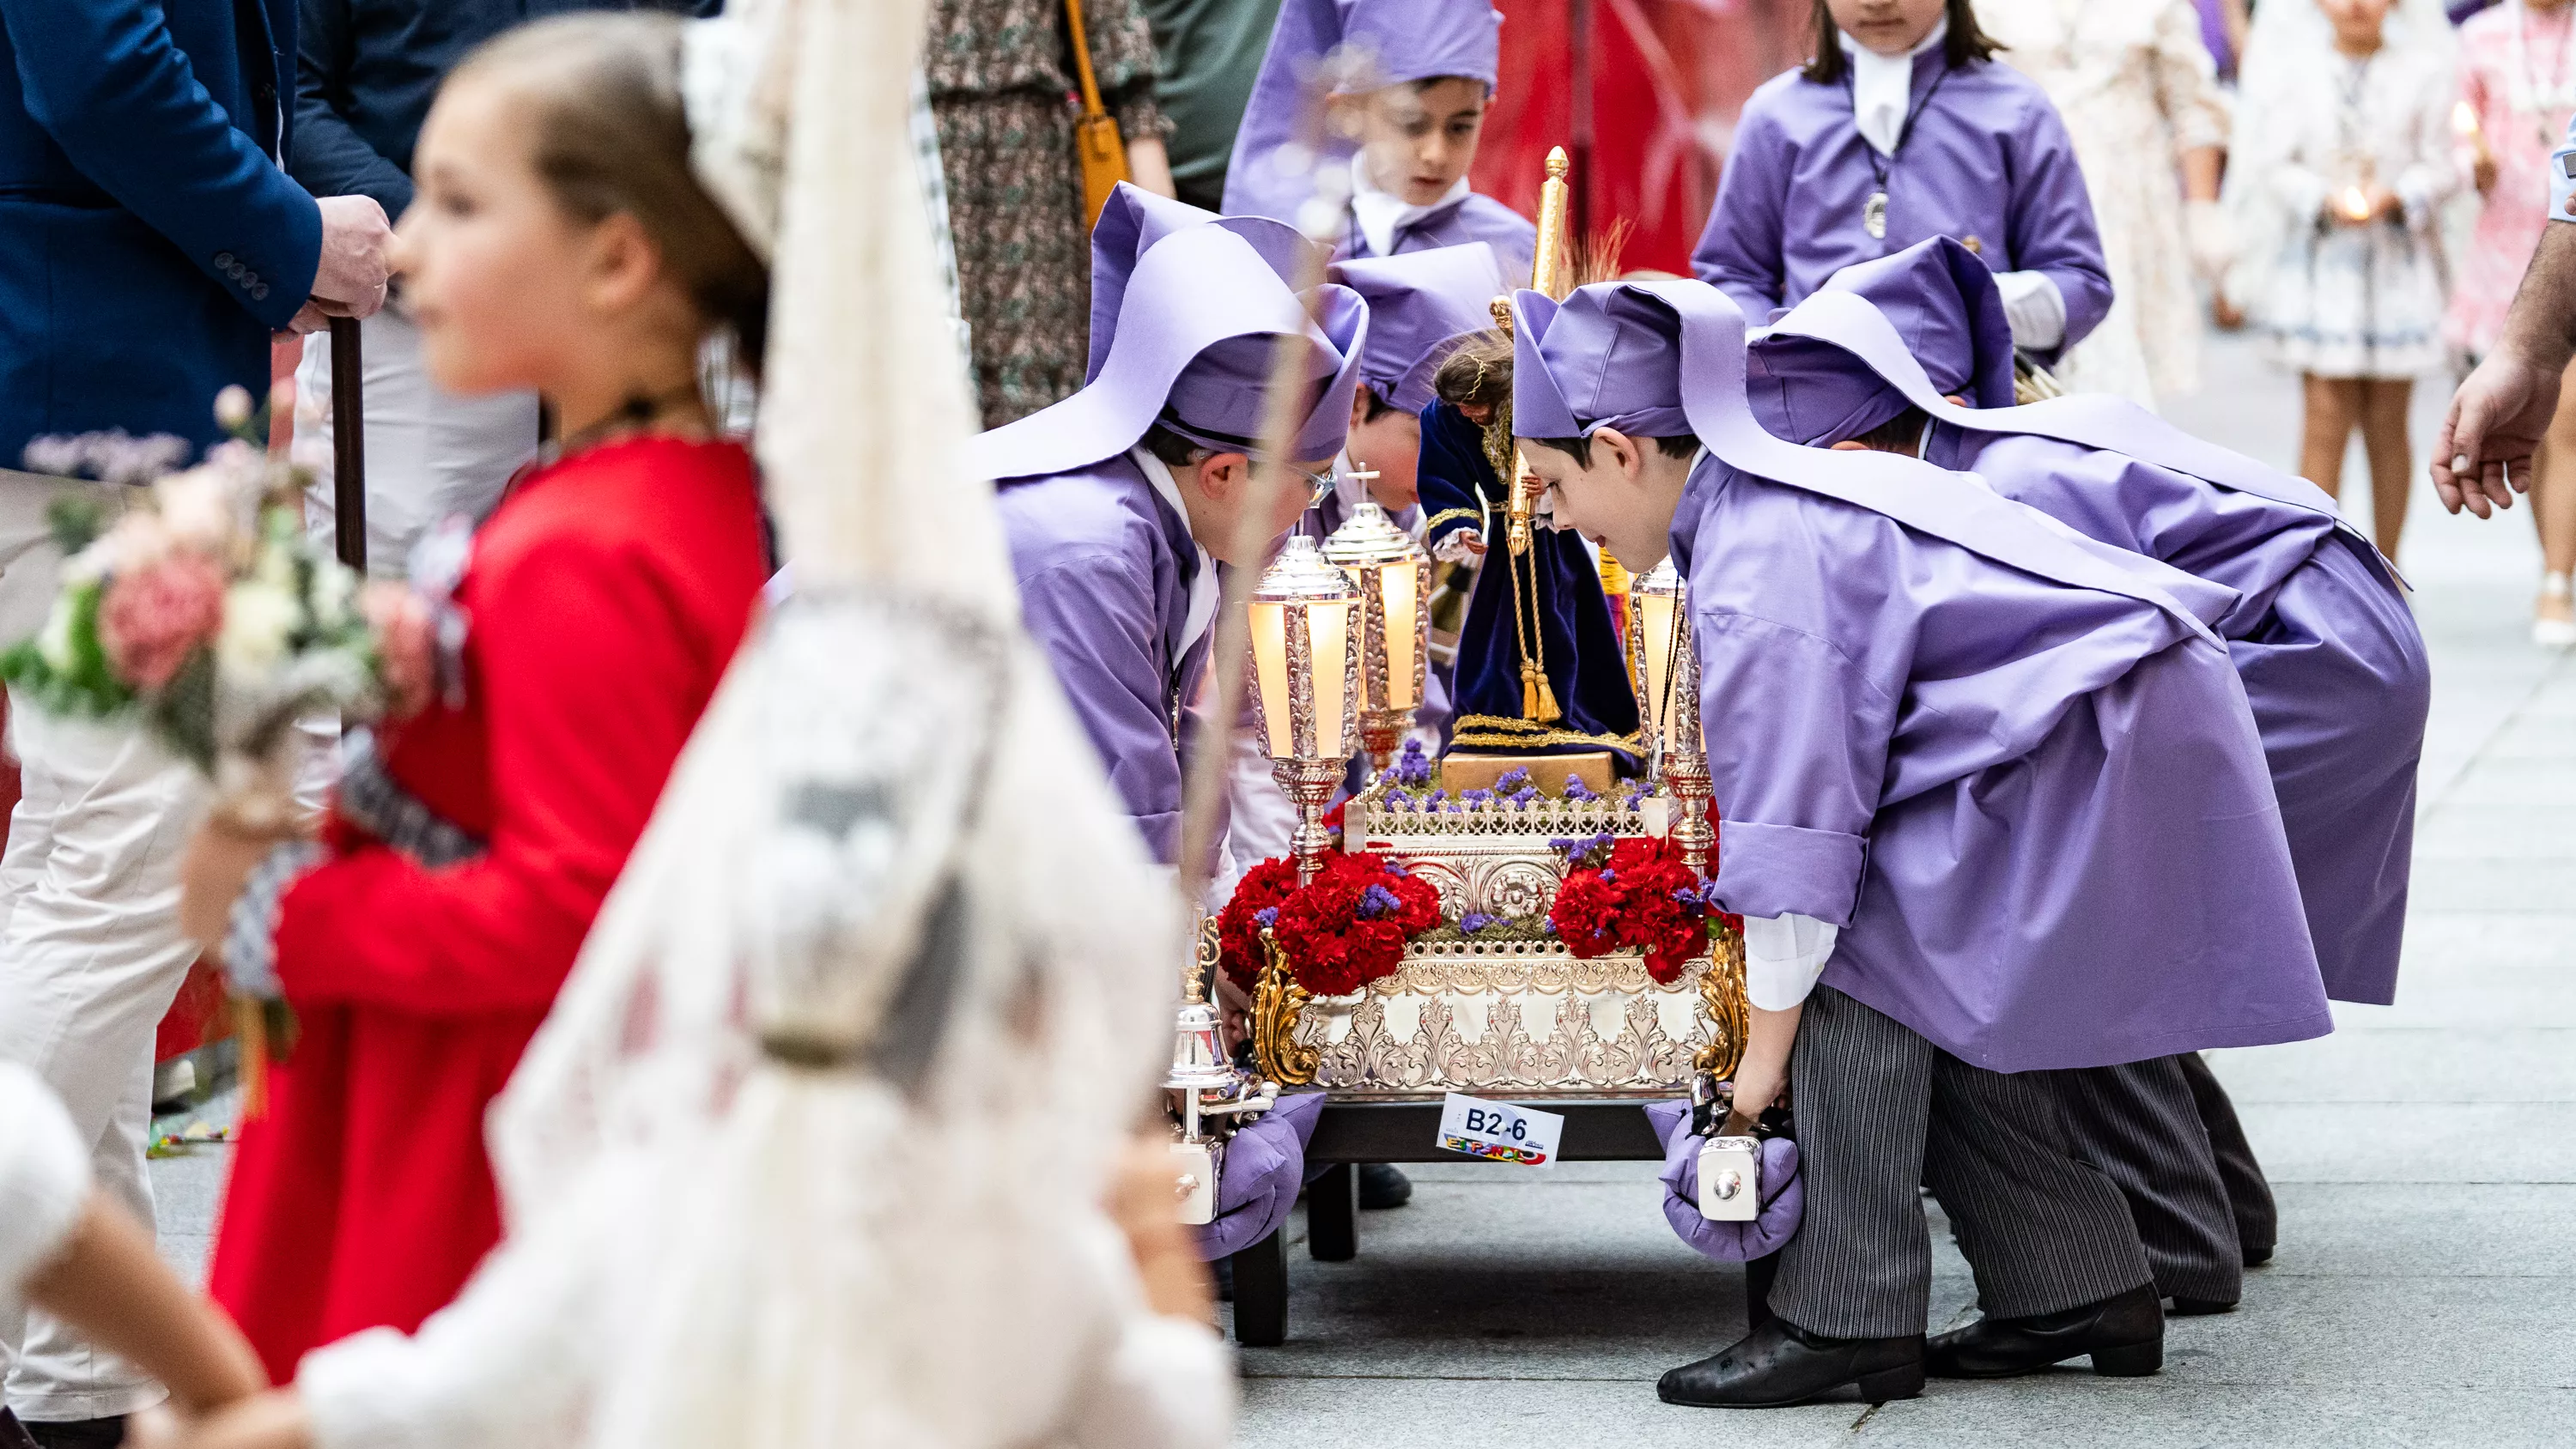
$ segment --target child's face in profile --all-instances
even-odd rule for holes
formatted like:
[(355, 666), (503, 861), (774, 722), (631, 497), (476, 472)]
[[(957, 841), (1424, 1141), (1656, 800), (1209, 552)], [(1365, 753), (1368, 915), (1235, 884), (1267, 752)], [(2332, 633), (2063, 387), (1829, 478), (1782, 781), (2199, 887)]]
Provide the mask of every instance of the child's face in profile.
[(1945, 12), (1946, 0), (1825, 0), (1834, 23), (1856, 43), (1880, 55), (1901, 56), (1920, 43)]
[(1432, 81), (1386, 86), (1359, 98), (1361, 138), (1370, 177), (1380, 189), (1399, 195), (1408, 205), (1425, 206), (1439, 202), (1470, 168), (1475, 157), (1487, 100), (1487, 87), (1479, 80), (1446, 76)]
[(578, 298), (587, 231), (564, 214), (534, 170), (519, 101), (502, 87), (468, 81), (443, 88), (424, 125), (415, 154), (416, 198), (401, 220), (398, 235), (405, 296), (423, 335), (424, 360), (435, 382), (451, 392), (475, 394), (547, 385), (565, 340), (587, 330)]
[(1370, 469), (1380, 475), (1368, 483), (1371, 497), (1392, 514), (1413, 506), (1418, 500), (1418, 461), (1422, 428), (1417, 415), (1389, 407), (1373, 420), (1367, 417), (1370, 404), (1365, 396), (1356, 399), (1345, 451), (1355, 467)]
[(1550, 494), (1555, 525), (1575, 531), (1606, 551), (1632, 572), (1644, 572), (1666, 558), (1676, 501), (1688, 476), (1689, 461), (1669, 458), (1650, 439), (1629, 439), (1605, 427), (1593, 434), (1588, 465), (1562, 450), (1522, 440), (1524, 463)]
[(2368, 53), (2377, 49), (2382, 42), (2384, 21), (2393, 0), (2317, 0), (2318, 6), (2333, 28), (2338, 48), (2351, 53)]

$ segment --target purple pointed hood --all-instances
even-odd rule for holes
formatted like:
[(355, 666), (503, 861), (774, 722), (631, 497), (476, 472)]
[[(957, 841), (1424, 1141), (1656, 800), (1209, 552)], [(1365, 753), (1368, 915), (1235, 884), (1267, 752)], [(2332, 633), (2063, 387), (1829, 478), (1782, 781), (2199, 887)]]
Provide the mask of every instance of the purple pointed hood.
[(1604, 425), (1636, 438), (1690, 435), (1693, 431), (1683, 405), (1678, 345), (1679, 318), (1650, 294), (1616, 283), (1579, 288), (1561, 304), (1528, 288), (1515, 293), (1513, 429), (1519, 436), (1549, 438), (1587, 436)]
[(1973, 407), (1997, 408), (2014, 406), (2014, 351), (2008, 318), (1990, 267), (1958, 241), (1945, 236), (1932, 238), (1880, 259), (1850, 266), (1834, 274), (1820, 291), (1852, 293), (1869, 302), (1890, 322), (1939, 392), (1958, 395)]
[(1490, 89), (1498, 78), (1500, 14), (1485, 0), (1283, 0), (1265, 57), (1243, 116), (1228, 169), (1224, 199), (1225, 211), (1294, 220), (1320, 170), (1347, 166), (1356, 146), (1346, 139), (1330, 139), (1313, 149), (1298, 143), (1308, 86), (1321, 62), (1340, 46), (1367, 54), (1367, 83), (1380, 86), (1451, 76), (1480, 80)]
[(1293, 226), (1264, 216), (1224, 216), (1121, 182), (1116, 185), (1092, 231), (1092, 293), (1086, 383), (1096, 378), (1105, 360), (1129, 279), (1146, 252), (1168, 235), (1199, 225), (1214, 223), (1239, 234), (1270, 264), (1278, 276), (1294, 285), (1314, 247)]
[(1901, 455), (1798, 446), (1767, 427), (1753, 403), (1744, 318), (1726, 294), (1702, 281), (1589, 284), (1558, 304), (1531, 290), (1516, 294), (1513, 430), (1519, 437), (1577, 437), (1607, 424), (1633, 436), (1697, 436), (1714, 460), (1740, 472), (1855, 504), (2024, 572), (2149, 602), (2212, 642), (2202, 619), (2218, 617), (2236, 598), (2232, 591), (2081, 536), (1958, 475)]
[(1500, 262), (1489, 243), (1478, 242), (1387, 257), (1346, 260), (1332, 267), (1332, 279), (1356, 291), (1369, 305), (1369, 335), (1362, 359), (1362, 379), (1402, 412), (1417, 413), (1432, 401), (1432, 376), (1460, 339), (1493, 328), (1491, 303), (1506, 292)]
[[(1367, 304), (1349, 288), (1328, 284), (1317, 289), (1314, 321), (1275, 264), (1235, 227), (1222, 223), (1190, 225), (1163, 235), (1118, 273), (1119, 303), (1105, 337), (1096, 329), (1093, 341), (1101, 352), (1090, 383), (1073, 397), (971, 440), (969, 459), (978, 477), (1007, 478), (1058, 473), (1100, 461), (1132, 448), (1157, 423), (1213, 448), (1253, 452), (1263, 424), (1265, 388), (1276, 338), (1292, 331), (1307, 337), (1309, 398), (1293, 449), (1296, 460), (1328, 459), (1343, 447), (1367, 332)], [(1137, 213), (1150, 226), (1157, 208), (1143, 207)]]
[[(1854, 265), (1837, 272), (1820, 292), (1860, 297), (1885, 317), (1940, 394), (1962, 394), (1983, 407), (2010, 407), (2014, 402), (2013, 353), (2009, 324), (1991, 272), (1979, 258), (1950, 237), (1935, 237), (1878, 260)], [(1794, 309), (1751, 340), (1747, 362), (1749, 400), (1766, 429), (1793, 442), (1821, 446), (1863, 435), (1902, 413), (1911, 405), (1903, 390), (1850, 350), (1807, 334), (1793, 324)], [(1847, 304), (1827, 303), (1809, 310), (1809, 317)]]

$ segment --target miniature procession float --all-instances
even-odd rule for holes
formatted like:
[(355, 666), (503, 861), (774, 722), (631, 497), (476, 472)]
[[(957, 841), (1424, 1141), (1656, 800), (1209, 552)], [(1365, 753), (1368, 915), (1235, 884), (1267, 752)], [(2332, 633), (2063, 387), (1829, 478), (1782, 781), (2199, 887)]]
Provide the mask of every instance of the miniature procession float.
[[(1668, 563), (1632, 583), (1626, 594), (1623, 667), (1639, 716), (1623, 779), (1611, 752), (1431, 755), (1411, 730), (1431, 659), (1432, 558), (1375, 503), (1362, 503), (1328, 540), (1292, 537), (1249, 596), (1250, 682), (1257, 731), (1299, 819), (1291, 856), (1254, 867), (1203, 930), (1185, 989), (1172, 1075), (1177, 1191), (1209, 1257), (1232, 1258), (1237, 1338), (1250, 1345), (1281, 1343), (1286, 1329), (1285, 1217), (1303, 1184), (1311, 1255), (1337, 1261), (1356, 1255), (1355, 1163), (1477, 1159), (1530, 1167), (1567, 1159), (1664, 1159), (1674, 1228), (1709, 1255), (1743, 1260), (1777, 1245), (1746, 1236), (1778, 1185), (1752, 1137), (1717, 1135), (1748, 1025), (1740, 923), (1712, 903), (1718, 844), (1699, 723), (1699, 682), (1681, 580)], [(1516, 625), (1538, 609), (1542, 575), (1527, 567), (1537, 488), (1504, 434), (1488, 451), (1515, 481), (1499, 510), (1507, 543), (1486, 561), (1477, 588), (1507, 588)], [(1542, 195), (1537, 275), (1565, 294), (1563, 152)], [(1533, 731), (1553, 715), (1544, 674), (1520, 659)], [(1249, 1050), (1229, 1051), (1211, 995), (1230, 995)], [(1354, 777), (1353, 755), (1366, 759), (1365, 783), (1333, 806)]]

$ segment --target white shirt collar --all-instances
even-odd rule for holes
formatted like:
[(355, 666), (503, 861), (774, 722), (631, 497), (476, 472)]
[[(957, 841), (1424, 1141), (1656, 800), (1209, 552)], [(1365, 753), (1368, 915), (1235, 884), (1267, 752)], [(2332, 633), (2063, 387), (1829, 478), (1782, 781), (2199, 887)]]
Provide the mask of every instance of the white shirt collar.
[[(1212, 623), (1219, 601), (1220, 585), (1212, 557), (1192, 536), (1198, 562), (1189, 584), (1190, 593), (1185, 626), (1173, 656), (1174, 668)], [(1129, 454), (1155, 491), (1182, 521), (1185, 532), (1189, 527), (1189, 515), (1176, 480), (1167, 465), (1144, 446), (1132, 448)]]
[(1462, 201), (1471, 190), (1468, 177), (1462, 175), (1440, 199), (1427, 206), (1412, 206), (1396, 194), (1383, 190), (1375, 182), (1367, 164), (1365, 148), (1352, 156), (1353, 215), (1372, 254), (1380, 257), (1395, 255), (1395, 234), (1404, 227)]
[(1946, 13), (1914, 47), (1900, 57), (1885, 56), (1855, 42), (1848, 34), (1837, 32), (1838, 43), (1851, 62), (1855, 123), (1863, 138), (1882, 155), (1892, 156), (1901, 141), (1911, 102), (1915, 58), (1945, 41), (1948, 25)]

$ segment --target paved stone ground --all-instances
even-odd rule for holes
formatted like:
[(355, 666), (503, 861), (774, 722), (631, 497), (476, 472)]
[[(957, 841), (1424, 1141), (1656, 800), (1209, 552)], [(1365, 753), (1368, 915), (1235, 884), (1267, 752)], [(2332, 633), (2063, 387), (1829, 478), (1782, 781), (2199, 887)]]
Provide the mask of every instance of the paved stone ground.
[[(2525, 633), (2537, 556), (2526, 513), (2485, 523), (2442, 515), (2422, 481), (2403, 555), (2435, 661), (2435, 702), (2423, 773), (2413, 912), (2398, 1006), (2338, 1009), (2339, 1031), (2317, 1043), (2220, 1054), (2217, 1061), (2276, 1184), (2283, 1207), (2282, 1245), (2233, 1316), (2175, 1322), (2163, 1375), (2146, 1381), (2096, 1380), (2079, 1368), (1997, 1386), (1935, 1384), (1924, 1398), (1872, 1410), (1858, 1402), (1749, 1415), (1665, 1408), (1652, 1393), (1659, 1372), (1730, 1342), (1744, 1326), (1740, 1275), (1683, 1250), (1659, 1218), (1648, 1165), (1574, 1165), (1543, 1178), (1470, 1163), (1419, 1170), (1411, 1207), (1363, 1216), (1359, 1259), (1321, 1265), (1292, 1250), (1292, 1338), (1283, 1348), (1247, 1351), (1247, 1444), (1255, 1449), (1772, 1445), (2149, 1446), (2566, 1445), (2576, 1432), (2576, 1041), (2576, 768), (2576, 660), (2536, 652)], [(2196, 431), (2286, 465), (2298, 427), (2296, 389), (2231, 341), (2219, 346), (2210, 390), (2175, 413)], [(1940, 1231), (1933, 1327), (1964, 1317), (1974, 1289)], [(2418, 450), (2428, 450), (2448, 386), (2428, 385), (2418, 404)], [(2367, 519), (2367, 486), (2356, 454), (2352, 516)]]
[[(2421, 483), (2405, 559), (2435, 659), (2435, 705), (2423, 772), (2414, 909), (2399, 1005), (2338, 1010), (2339, 1032), (2313, 1044), (2222, 1054), (2219, 1063), (2282, 1196), (2282, 1246), (2232, 1317), (2177, 1321), (2160, 1378), (2109, 1382), (2070, 1370), (2003, 1385), (1935, 1385), (1924, 1398), (1871, 1410), (1855, 1402), (1748, 1416), (1665, 1408), (1652, 1396), (1655, 1376), (1737, 1337), (1744, 1321), (1740, 1276), (1681, 1249), (1661, 1220), (1645, 1165), (1573, 1165), (1539, 1179), (1469, 1164), (1419, 1169), (1413, 1206), (1363, 1216), (1360, 1259), (1329, 1266), (1294, 1252), (1291, 1342), (1244, 1355), (1250, 1449), (1558, 1449), (1728, 1445), (2194, 1446), (2565, 1445), (2576, 1430), (2576, 1015), (2576, 756), (2576, 660), (2535, 652), (2524, 630), (2537, 555), (2524, 514), (2486, 523), (2442, 516)], [(2203, 434), (2286, 464), (2298, 424), (2295, 389), (2228, 342), (2214, 356), (2212, 388), (2176, 415)], [(200, 1273), (228, 1151), (217, 1147), (155, 1164), (165, 1252)], [(1934, 1326), (1963, 1317), (1974, 1290), (1940, 1231)], [(2418, 448), (2428, 448), (2446, 389), (2419, 398)]]

